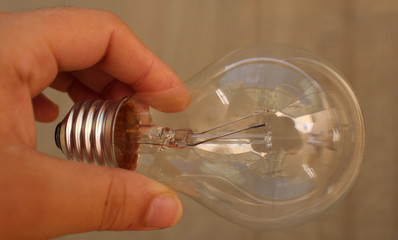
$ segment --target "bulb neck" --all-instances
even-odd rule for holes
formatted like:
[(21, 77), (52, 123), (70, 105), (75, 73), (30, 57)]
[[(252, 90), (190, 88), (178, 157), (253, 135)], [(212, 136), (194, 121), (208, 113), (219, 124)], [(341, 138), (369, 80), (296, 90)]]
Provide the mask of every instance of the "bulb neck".
[(140, 153), (150, 153), (159, 152), (169, 148), (181, 148), (189, 146), (190, 142), (191, 142), (192, 132), (190, 129), (183, 129), (175, 130), (171, 128), (158, 126), (148, 125), (139, 125), (136, 127), (124, 129), (128, 136), (126, 140), (132, 144), (140, 144)]

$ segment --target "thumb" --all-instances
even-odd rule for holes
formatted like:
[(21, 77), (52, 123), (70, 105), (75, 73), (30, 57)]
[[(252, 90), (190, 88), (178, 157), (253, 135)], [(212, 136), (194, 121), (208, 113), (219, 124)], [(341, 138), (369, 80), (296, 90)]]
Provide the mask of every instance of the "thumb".
[(182, 214), (182, 207), (178, 195), (169, 188), (137, 173), (126, 170), (94, 166), (57, 159), (31, 150), (12, 148), (7, 148), (4, 157), (13, 158), (12, 161), (4, 161), (5, 166), (0, 169), (0, 189), (4, 190), (0, 199), (0, 234), (14, 238), (50, 238), (71, 233), (84, 232), (98, 230), (148, 230), (169, 227), (177, 223)]

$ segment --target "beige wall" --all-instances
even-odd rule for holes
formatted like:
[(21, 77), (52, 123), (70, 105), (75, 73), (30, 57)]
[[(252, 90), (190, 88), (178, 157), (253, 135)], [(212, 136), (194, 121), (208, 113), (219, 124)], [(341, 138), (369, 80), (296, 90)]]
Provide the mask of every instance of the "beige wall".
[[(53, 6), (73, 6), (108, 9), (123, 18), (143, 41), (182, 78), (186, 79), (211, 61), (235, 48), (257, 42), (282, 42), (304, 47), (329, 60), (346, 75), (358, 96), (364, 113), (367, 131), (367, 146), (361, 173), (351, 192), (335, 209), (318, 219), (304, 226), (282, 231), (260, 232), (245, 229), (226, 222), (186, 197), (182, 197), (185, 208), (185, 214), (180, 224), (171, 229), (152, 232), (108, 232), (81, 234), (59, 238), (63, 240), (92, 239), (271, 239), (320, 239), (324, 240), (333, 239), (361, 240), (366, 239), (398, 239), (398, 126), (398, 33), (398, 0), (335, 0), (331, 1), (313, 0), (190, 0), (115, 0), (111, 1), (101, 0), (1, 0), (0, 10), (7, 11), (25, 10)], [(61, 156), (53, 143), (53, 134), (54, 124), (38, 124), (39, 149), (54, 155)], [(71, 104), (66, 97), (52, 91), (46, 92), (60, 104), (62, 117)]]

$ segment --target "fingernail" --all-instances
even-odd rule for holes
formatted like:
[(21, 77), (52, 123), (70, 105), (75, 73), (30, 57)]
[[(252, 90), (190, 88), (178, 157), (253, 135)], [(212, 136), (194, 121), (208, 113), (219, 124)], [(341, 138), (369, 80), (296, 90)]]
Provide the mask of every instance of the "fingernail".
[(146, 214), (146, 223), (148, 227), (153, 228), (164, 228), (169, 227), (175, 224), (178, 211), (178, 204), (175, 198), (165, 194), (161, 195), (157, 195), (152, 199)]

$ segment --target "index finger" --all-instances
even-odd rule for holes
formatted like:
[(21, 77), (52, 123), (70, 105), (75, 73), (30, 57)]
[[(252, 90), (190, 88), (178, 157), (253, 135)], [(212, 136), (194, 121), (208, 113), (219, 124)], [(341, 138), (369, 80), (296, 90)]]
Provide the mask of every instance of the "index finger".
[(12, 50), (11, 56), (15, 57), (8, 62), (15, 63), (12, 67), (16, 73), (16, 78), (27, 82), (32, 96), (36, 96), (53, 81), (58, 71), (78, 71), (97, 65), (100, 69), (114, 78), (129, 85), (136, 92), (151, 92), (162, 91), (175, 88), (181, 90), (175, 91), (181, 101), (189, 102), (189, 93), (182, 87), (182, 83), (172, 70), (158, 58), (143, 44), (123, 21), (113, 14), (104, 11), (83, 9), (65, 8), (48, 9), (22, 13), (14, 13), (7, 16), (6, 34), (7, 44), (3, 45)]

